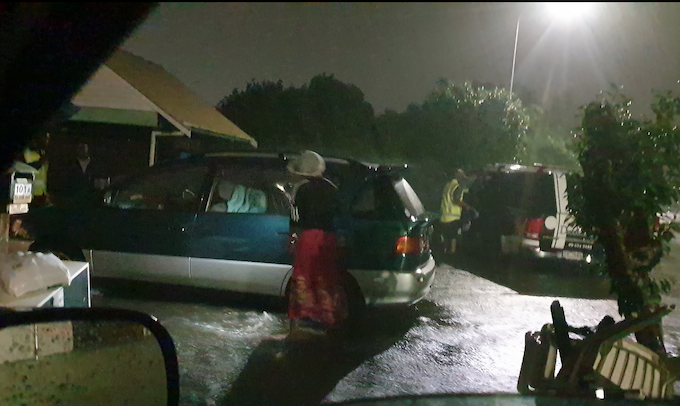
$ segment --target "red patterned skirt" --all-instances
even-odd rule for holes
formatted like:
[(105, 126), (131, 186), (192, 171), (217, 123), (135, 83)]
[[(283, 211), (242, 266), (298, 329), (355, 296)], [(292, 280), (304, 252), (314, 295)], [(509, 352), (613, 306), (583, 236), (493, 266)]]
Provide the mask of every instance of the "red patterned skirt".
[(335, 235), (318, 229), (304, 230), (296, 243), (296, 252), (293, 269), (288, 319), (295, 320), (311, 321), (325, 328), (338, 327), (348, 316), (346, 296), (343, 285), (343, 273), (338, 258), (337, 241)]

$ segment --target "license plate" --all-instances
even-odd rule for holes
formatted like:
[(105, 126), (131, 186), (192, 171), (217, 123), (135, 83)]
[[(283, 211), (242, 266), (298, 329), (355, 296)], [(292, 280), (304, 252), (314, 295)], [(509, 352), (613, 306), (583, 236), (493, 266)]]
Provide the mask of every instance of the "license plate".
[(563, 251), (562, 257), (565, 259), (570, 260), (583, 260), (584, 256), (583, 252), (577, 251)]
[(14, 184), (14, 190), (12, 203), (17, 204), (26, 204), (31, 202), (32, 198), (32, 183), (18, 182)]

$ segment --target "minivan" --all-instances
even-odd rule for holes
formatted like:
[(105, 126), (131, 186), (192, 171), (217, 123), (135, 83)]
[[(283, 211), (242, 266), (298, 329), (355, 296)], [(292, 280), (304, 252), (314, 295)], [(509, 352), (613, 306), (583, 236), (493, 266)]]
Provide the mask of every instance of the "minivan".
[[(102, 202), (96, 207), (76, 210), (56, 207), (34, 208), (23, 220), (35, 242), (30, 250), (55, 251), (74, 259), (80, 258), (90, 262), (92, 278), (116, 278), (214, 288), (237, 292), (286, 297), (293, 260), (289, 220), (293, 187), (303, 179), (287, 171), (286, 166), (295, 154), (259, 153), (214, 153), (160, 163), (109, 187)], [(337, 233), (342, 246), (346, 248), (348, 275), (347, 287), (356, 301), (369, 306), (395, 304), (410, 305), (420, 300), (427, 294), (434, 279), (435, 265), (430, 249), (431, 223), (420, 200), (403, 175), (404, 167), (389, 167), (336, 158), (326, 158), (327, 169), (325, 176), (337, 186), (342, 214), (336, 220)], [(248, 190), (258, 198), (238, 213), (215, 209), (220, 203), (218, 185), (225, 180)]]

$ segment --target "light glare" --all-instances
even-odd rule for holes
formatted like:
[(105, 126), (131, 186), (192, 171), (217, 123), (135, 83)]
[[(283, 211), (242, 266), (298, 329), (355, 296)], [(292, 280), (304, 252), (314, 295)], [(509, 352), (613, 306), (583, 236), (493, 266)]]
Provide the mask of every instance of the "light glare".
[(546, 7), (552, 18), (567, 21), (577, 18), (581, 18), (585, 17), (591, 13), (594, 5), (592, 2), (558, 2), (554, 3), (546, 3)]

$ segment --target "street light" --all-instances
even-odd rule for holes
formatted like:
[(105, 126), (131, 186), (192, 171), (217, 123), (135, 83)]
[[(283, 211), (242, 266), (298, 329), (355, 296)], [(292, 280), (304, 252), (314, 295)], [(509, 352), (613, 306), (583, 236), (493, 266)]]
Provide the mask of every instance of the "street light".
[(587, 16), (593, 10), (594, 3), (585, 2), (581, 3), (575, 2), (576, 3), (565, 2), (561, 3), (546, 3), (546, 9), (553, 19), (558, 20), (569, 21), (576, 18)]
[[(582, 3), (574, 2), (565, 2), (561, 3), (544, 3), (548, 14), (555, 20), (569, 21), (579, 17), (583, 17), (590, 13), (595, 3), (586, 2)], [(510, 85), (510, 93), (512, 94), (513, 90), (515, 70), (517, 49), (519, 30), (522, 16), (527, 9), (525, 8), (520, 14), (517, 20), (513, 56), (512, 69)]]

